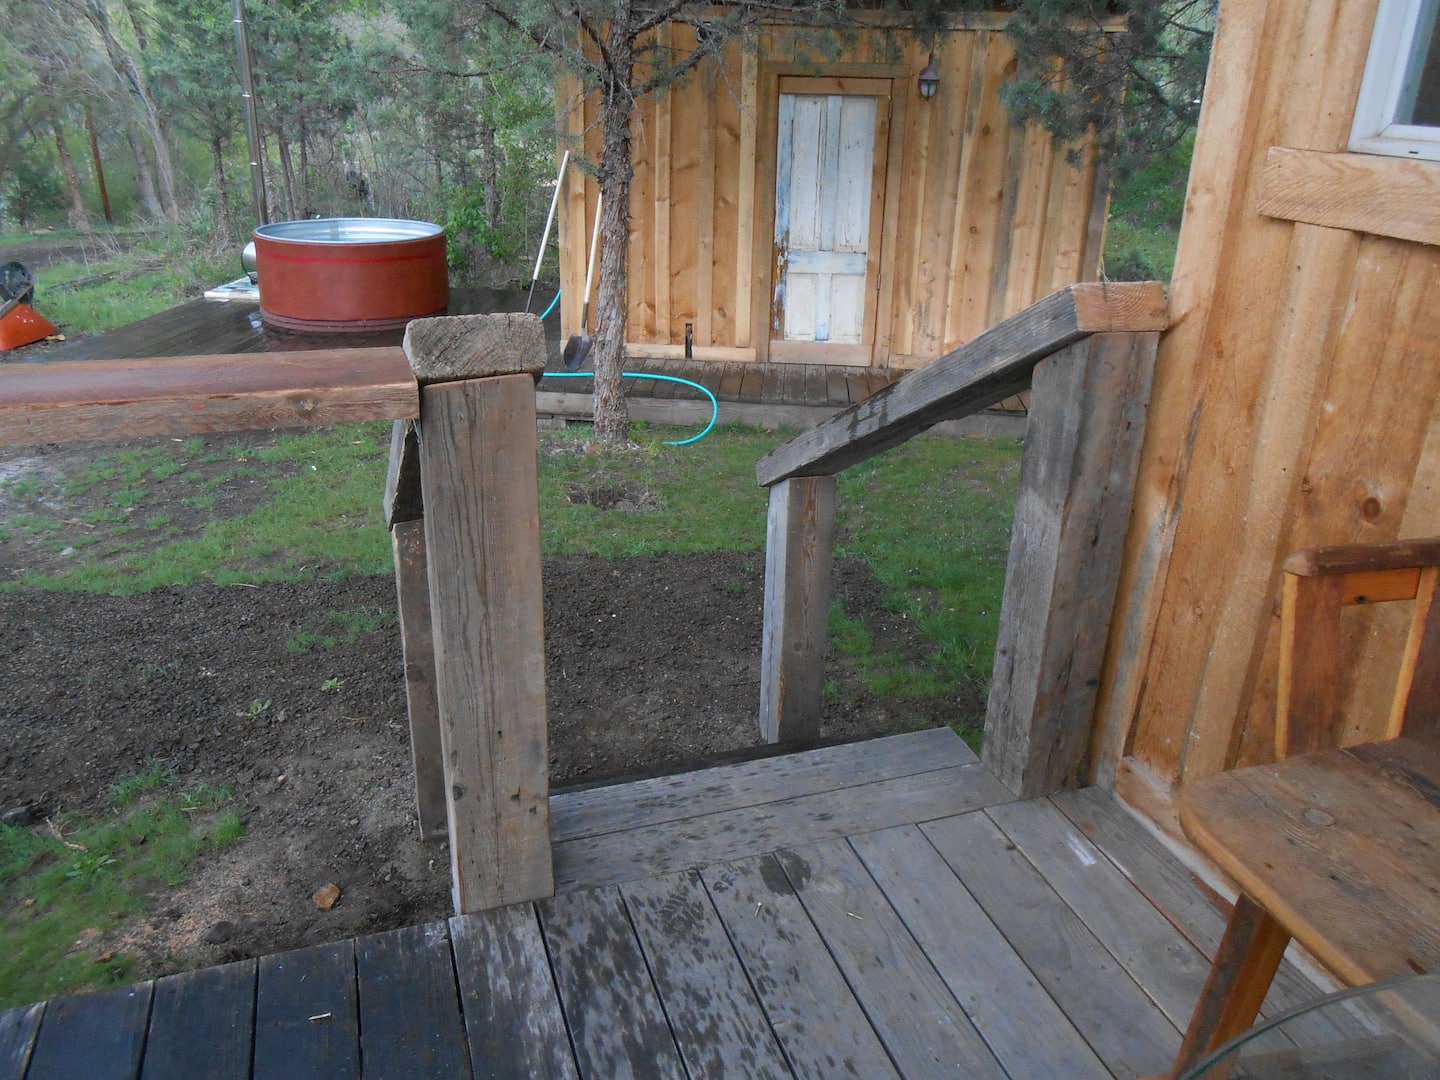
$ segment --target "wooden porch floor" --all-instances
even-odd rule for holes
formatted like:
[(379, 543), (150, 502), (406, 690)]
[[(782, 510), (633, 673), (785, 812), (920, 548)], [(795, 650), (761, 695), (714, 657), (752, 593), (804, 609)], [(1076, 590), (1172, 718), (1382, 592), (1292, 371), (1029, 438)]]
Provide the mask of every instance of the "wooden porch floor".
[[(699, 391), (671, 382), (642, 376), (655, 374), (688, 379), (706, 386), (719, 400), (719, 423), (737, 422), (767, 426), (809, 426), (895, 382), (904, 373), (862, 367), (651, 359), (627, 362), (627, 369), (643, 375), (623, 381), (634, 419), (657, 423), (704, 424), (711, 416), (710, 404)], [(197, 299), (92, 338), (24, 352), (22, 362), (68, 361), (288, 351), (400, 345), (403, 330), (337, 335), (276, 330), (264, 324), (254, 303)], [(537, 411), (543, 416), (576, 419), (590, 416), (590, 383), (584, 379), (545, 378), (537, 389)], [(450, 315), (523, 310), (524, 291), (453, 290)], [(966, 419), (963, 426), (972, 433), (1024, 435), (1024, 406), (1014, 398), (1002, 411)], [(563, 372), (557, 315), (545, 322), (552, 373)]]
[[(941, 729), (552, 797), (557, 897), (0, 1013), (0, 1078), (90, 1077), (595, 1077), (1135, 1077), (1168, 1067), (1222, 930), (1225, 906), (1108, 793), (1093, 789), (1016, 803), (953, 733)], [(1266, 1008), (1285, 1007), (1320, 993), (1287, 962)]]

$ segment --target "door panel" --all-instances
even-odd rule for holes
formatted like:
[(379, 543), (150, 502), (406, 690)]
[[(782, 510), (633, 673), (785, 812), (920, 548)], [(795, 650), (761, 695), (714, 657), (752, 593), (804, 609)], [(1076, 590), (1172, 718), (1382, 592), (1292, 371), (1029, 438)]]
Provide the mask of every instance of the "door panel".
[(771, 324), (772, 337), (784, 341), (859, 345), (868, 340), (865, 327), (866, 285), (874, 264), (872, 202), (880, 97), (834, 93), (781, 93), (778, 100), (775, 241), (776, 280)]

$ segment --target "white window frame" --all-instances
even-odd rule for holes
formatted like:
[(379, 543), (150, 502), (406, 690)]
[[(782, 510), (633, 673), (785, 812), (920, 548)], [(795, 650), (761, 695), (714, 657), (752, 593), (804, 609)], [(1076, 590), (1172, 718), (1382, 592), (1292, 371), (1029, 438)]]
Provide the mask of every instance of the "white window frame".
[(1393, 123), (1397, 109), (1424, 0), (1380, 0), (1365, 71), (1357, 103), (1348, 149), (1357, 152), (1440, 161), (1440, 127)]

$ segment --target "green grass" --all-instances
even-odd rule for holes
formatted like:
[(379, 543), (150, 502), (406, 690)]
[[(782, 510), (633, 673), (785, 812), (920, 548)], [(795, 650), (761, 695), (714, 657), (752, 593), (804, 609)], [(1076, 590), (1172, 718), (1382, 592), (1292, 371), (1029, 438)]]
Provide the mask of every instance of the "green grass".
[(1116, 182), (1112, 195), (1105, 247), (1105, 272), (1113, 280), (1169, 280), (1172, 274), (1194, 142), (1193, 133), (1165, 153), (1157, 156), (1142, 170)]
[(206, 786), (183, 790), (173, 772), (153, 762), (141, 772), (112, 786), (110, 812), (91, 818), (64, 818), (51, 829), (0, 826), (0, 1009), (81, 989), (131, 981), (139, 975), (134, 960), (121, 953), (107, 956), (94, 941), (128, 917), (144, 910), (154, 893), (180, 886), (198, 856), (238, 843), (244, 832), (243, 819), (228, 788)]
[(125, 238), (136, 245), (126, 252), (96, 261), (62, 263), (37, 273), (37, 308), (66, 334), (102, 332), (163, 311), (239, 274), (238, 259), (233, 251), (213, 252), (192, 246), (180, 235), (142, 234)]
[[(10, 526), (44, 534), (57, 548), (74, 548), (63, 573), (25, 576), (0, 588), (26, 587), (122, 594), (198, 582), (226, 584), (392, 572), (390, 548), (380, 509), (389, 427), (372, 423), (283, 435), (254, 448), (234, 447), (209, 456), (223, 471), (203, 484), (184, 470), (203, 448), (167, 442), (105, 457), (63, 482), (70, 496), (136, 491), (135, 521), (162, 522), (162, 506), (149, 504), (151, 480), (175, 476), (197, 488), (253, 479), (265, 486), (266, 499), (244, 515), (215, 519), (187, 535), (164, 537), (107, 559), (73, 542), (79, 533), (50, 518), (14, 518)], [(885, 588), (889, 606), (914, 624), (932, 653), (920, 666), (882, 655), (838, 630), (837, 645), (875, 691), (902, 697), (942, 693), (960, 681), (989, 679), (1021, 449), (1018, 440), (961, 440), (924, 436), (841, 474), (836, 553), (865, 559)], [(540, 471), (542, 544), (546, 553), (618, 557), (661, 553), (762, 552), (765, 544), (767, 493), (755, 483), (754, 463), (788, 436), (735, 426), (718, 430), (693, 447), (664, 446), (673, 431), (636, 426), (639, 450), (620, 453), (586, 450), (579, 429), (543, 440)], [(329, 648), (379, 628), (392, 616), (376, 611), (325, 612), (286, 629), (291, 651)], [(126, 512), (118, 508), (100, 514), (107, 521)]]

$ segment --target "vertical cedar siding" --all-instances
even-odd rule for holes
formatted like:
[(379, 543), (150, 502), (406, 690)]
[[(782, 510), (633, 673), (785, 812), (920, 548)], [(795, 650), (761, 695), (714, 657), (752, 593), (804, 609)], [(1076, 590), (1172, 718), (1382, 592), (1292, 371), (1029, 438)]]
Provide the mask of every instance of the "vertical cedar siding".
[[(900, 129), (891, 141), (883, 211), (886, 215), (878, 295), (870, 298), (877, 365), (916, 366), (974, 337), (994, 322), (1066, 284), (1097, 277), (1095, 230), (1104, 224), (1093, 203), (1106, 195), (1096, 184), (1093, 154), (1076, 171), (1042, 131), (1011, 127), (997, 94), (1015, 70), (1014, 54), (995, 15), (964, 20), (935, 50), (941, 90), (933, 102), (919, 99), (916, 78), (929, 57), (903, 30), (877, 28), (846, 31), (821, 48), (800, 46), (813, 59), (796, 63), (794, 38), (816, 32), (767, 26), (749, 53), (739, 40), (671, 91), (642, 101), (636, 112), (627, 342), (637, 345), (680, 346), (686, 321), (694, 324), (696, 348), (758, 349), (764, 359), (768, 329), (761, 317), (773, 286), (770, 251), (774, 148), (775, 80), (782, 74), (892, 78), (893, 116)], [(563, 334), (576, 332), (581, 307), (594, 183), (572, 168), (560, 224)], [(581, 95), (575, 80), (562, 78), (557, 86), (561, 139), (593, 160), (598, 156), (599, 98)], [(695, 47), (689, 27), (674, 25), (659, 29), (678, 56)]]
[[(1365, 232), (1262, 216), (1256, 208), (1266, 154), (1272, 146), (1344, 154), (1377, 0), (1228, 0), (1223, 4), (1195, 154), (1170, 301), (1172, 328), (1162, 337), (1141, 472), (1101, 692), (1095, 755), (1098, 781), (1126, 780), (1128, 757), (1169, 785), (1272, 758), (1280, 562), (1300, 547), (1425, 536), (1440, 532), (1440, 439), (1434, 419), (1440, 388), (1440, 247)], [(1407, 612), (1360, 609), (1347, 616), (1347, 651), (1358, 672), (1345, 689), (1352, 742), (1379, 736)], [(1440, 163), (1417, 164), (1440, 174)]]

